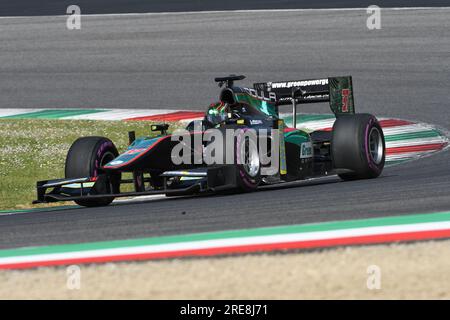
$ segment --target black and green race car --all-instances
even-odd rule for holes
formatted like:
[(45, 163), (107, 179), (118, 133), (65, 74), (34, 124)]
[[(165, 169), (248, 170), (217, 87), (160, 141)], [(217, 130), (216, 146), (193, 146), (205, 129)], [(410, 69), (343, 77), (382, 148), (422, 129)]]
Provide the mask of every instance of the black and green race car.
[[(152, 125), (151, 130), (160, 133), (156, 136), (135, 137), (135, 132), (128, 132), (130, 143), (128, 147), (121, 155), (112, 141), (105, 137), (81, 137), (74, 142), (68, 152), (65, 165), (65, 178), (37, 182), (37, 199), (33, 203), (39, 203), (71, 200), (82, 206), (102, 206), (110, 204), (115, 198), (157, 194), (164, 194), (168, 196), (220, 192), (227, 190), (254, 191), (261, 185), (274, 184), (336, 174), (344, 180), (365, 179), (378, 177), (384, 168), (385, 158), (385, 142), (383, 132), (375, 116), (368, 114), (355, 114), (351, 76), (307, 80), (255, 83), (252, 88), (237, 86), (233, 83), (246, 77), (233, 75), (215, 79), (220, 87), (219, 101), (208, 108), (202, 121), (193, 122), (188, 125), (182, 138), (167, 133), (168, 124)], [(306, 132), (297, 128), (297, 106), (304, 103), (328, 102), (336, 120), (331, 131)], [(214, 157), (225, 161), (208, 162), (202, 156), (212, 143), (212, 139), (203, 139), (212, 129), (224, 134), (232, 130), (231, 142), (214, 150)], [(289, 128), (281, 118), (279, 110), (284, 104), (292, 107), (292, 123)], [(174, 159), (175, 148), (189, 152), (183, 155), (184, 163)], [(133, 185), (132, 191), (121, 192), (121, 187), (126, 184)], [(267, 164), (262, 158), (269, 158), (277, 160)], [(123, 173), (131, 173), (132, 178), (125, 179)]]

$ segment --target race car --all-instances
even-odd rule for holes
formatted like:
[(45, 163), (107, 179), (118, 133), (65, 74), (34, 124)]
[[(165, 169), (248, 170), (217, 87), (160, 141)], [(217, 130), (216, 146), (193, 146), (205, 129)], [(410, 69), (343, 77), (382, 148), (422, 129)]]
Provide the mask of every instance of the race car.
[[(79, 205), (88, 207), (109, 205), (115, 198), (159, 194), (173, 196), (223, 192), (229, 190), (247, 192), (256, 190), (261, 186), (336, 174), (343, 180), (367, 179), (378, 177), (384, 168), (385, 158), (385, 139), (379, 123), (373, 114), (355, 114), (352, 80), (351, 76), (304, 80), (255, 83), (252, 88), (234, 85), (236, 81), (245, 80), (245, 75), (231, 75), (214, 79), (220, 86), (219, 102), (209, 105), (203, 120), (189, 123), (182, 138), (176, 137), (174, 133), (168, 134), (169, 124), (152, 124), (150, 130), (159, 133), (155, 136), (135, 137), (135, 132), (129, 132), (129, 146), (121, 155), (112, 141), (105, 137), (91, 136), (78, 138), (69, 149), (65, 164), (65, 178), (37, 182), (37, 199), (32, 203), (43, 203), (61, 201), (73, 201)], [(336, 118), (332, 130), (308, 132), (297, 128), (297, 107), (303, 103), (328, 102)], [(227, 142), (214, 149), (215, 159), (225, 159), (222, 161), (208, 162), (202, 157), (213, 144), (212, 139), (201, 139), (213, 129), (225, 136), (230, 129), (232, 133)], [(284, 104), (292, 107), (292, 114), (289, 122), (280, 117), (280, 110)], [(188, 161), (181, 162), (173, 157), (177, 150), (186, 151), (181, 158)], [(121, 191), (125, 184), (132, 185), (131, 191)], [(267, 165), (263, 158), (275, 160)], [(125, 173), (129, 173), (130, 179), (123, 178)]]

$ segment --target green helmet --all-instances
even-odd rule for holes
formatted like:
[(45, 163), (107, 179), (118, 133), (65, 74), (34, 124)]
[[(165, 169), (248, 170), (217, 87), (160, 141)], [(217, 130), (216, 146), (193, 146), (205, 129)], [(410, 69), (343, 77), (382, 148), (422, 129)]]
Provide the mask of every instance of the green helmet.
[(205, 119), (209, 122), (214, 126), (219, 124), (228, 119), (227, 108), (228, 105), (221, 102), (217, 102), (219, 103), (215, 103), (211, 104), (206, 113)]

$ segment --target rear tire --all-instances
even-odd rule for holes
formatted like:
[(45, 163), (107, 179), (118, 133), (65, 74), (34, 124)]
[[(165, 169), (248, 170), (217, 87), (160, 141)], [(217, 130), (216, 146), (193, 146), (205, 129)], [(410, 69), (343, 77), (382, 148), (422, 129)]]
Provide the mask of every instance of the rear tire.
[[(74, 142), (68, 152), (65, 165), (65, 178), (95, 177), (103, 173), (101, 167), (118, 156), (117, 149), (111, 140), (101, 137), (91, 136), (93, 137), (81, 137)], [(111, 187), (106, 181), (102, 182), (98, 180), (95, 185), (91, 190), (89, 194), (97, 194), (120, 193), (120, 184), (121, 174), (114, 174), (110, 176)], [(101, 206), (105, 206), (111, 203), (115, 197), (106, 197), (101, 199), (75, 200), (78, 205), (89, 207)]]
[(332, 136), (331, 149), (333, 164), (336, 169), (346, 169), (351, 171), (344, 173), (339, 173), (338, 176), (344, 180), (350, 180), (376, 178), (380, 175), (384, 167), (385, 161), (385, 141), (383, 132), (378, 121), (373, 115), (367, 114), (356, 114), (352, 115), (343, 115), (338, 117), (334, 123)]

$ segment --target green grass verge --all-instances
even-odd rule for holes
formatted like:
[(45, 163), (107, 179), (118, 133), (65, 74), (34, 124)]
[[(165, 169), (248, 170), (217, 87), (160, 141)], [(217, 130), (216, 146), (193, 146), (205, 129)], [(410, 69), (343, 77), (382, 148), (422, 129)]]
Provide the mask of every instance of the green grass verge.
[[(36, 198), (35, 189), (36, 181), (64, 177), (64, 164), (66, 155), (71, 145), (78, 137), (83, 136), (95, 135), (108, 137), (115, 143), (120, 152), (124, 150), (128, 143), (128, 131), (135, 130), (137, 136), (154, 135), (150, 130), (151, 122), (96, 121), (76, 120), (39, 120), (11, 119), (9, 120), (0, 120), (0, 210), (11, 209), (21, 209), (35, 207), (30, 204)], [(61, 205), (65, 203), (57, 203)]]

